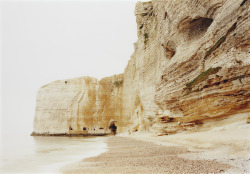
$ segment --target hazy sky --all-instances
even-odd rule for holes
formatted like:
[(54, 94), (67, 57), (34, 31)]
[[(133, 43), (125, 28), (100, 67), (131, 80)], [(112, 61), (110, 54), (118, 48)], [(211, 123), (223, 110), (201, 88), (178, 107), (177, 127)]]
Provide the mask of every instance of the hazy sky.
[(1, 123), (1, 128), (4, 133), (24, 133), (29, 134), (32, 132), (35, 107), (36, 93), (41, 86), (56, 80), (71, 78), (88, 75), (99, 79), (123, 72), (131, 55), (134, 51), (133, 44), (137, 40), (136, 27), (136, 19), (134, 15), (136, 0), (120, 1), (87, 1), (73, 0), (61, 1), (57, 0), (53, 1), (45, 0), (21, 1), (1, 1), (1, 26), (0, 46), (1, 56), (1, 98), (2, 102)]

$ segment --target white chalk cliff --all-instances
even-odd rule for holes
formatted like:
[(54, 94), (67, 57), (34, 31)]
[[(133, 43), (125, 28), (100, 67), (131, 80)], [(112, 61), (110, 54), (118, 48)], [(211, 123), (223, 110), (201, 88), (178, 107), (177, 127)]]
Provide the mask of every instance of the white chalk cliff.
[(243, 114), (247, 118), (250, 114), (250, 40), (249, 1), (230, 0), (184, 0), (180, 1), (162, 0), (155, 0), (148, 2), (138, 2), (135, 9), (135, 13), (137, 21), (138, 40), (135, 44), (135, 49), (123, 74), (105, 78), (99, 81), (94, 78), (86, 77), (56, 81), (41, 88), (37, 95), (36, 112), (34, 122), (34, 130), (33, 135), (104, 135), (112, 132), (109, 128), (112, 123), (116, 124), (118, 133), (142, 131), (154, 132), (160, 135), (170, 134), (182, 131), (191, 131), (209, 122)]

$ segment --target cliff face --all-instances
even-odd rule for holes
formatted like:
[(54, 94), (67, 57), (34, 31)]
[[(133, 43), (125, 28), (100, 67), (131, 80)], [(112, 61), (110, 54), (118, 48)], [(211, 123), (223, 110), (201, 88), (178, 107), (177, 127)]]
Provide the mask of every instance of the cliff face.
[[(122, 103), (123, 79), (123, 75), (117, 75), (111, 77), (102, 79), (101, 81), (97, 81), (97, 79), (89, 77), (85, 77), (66, 80), (57, 81), (42, 87), (39, 91), (37, 95), (36, 114), (34, 122), (34, 134), (54, 135), (57, 134), (72, 134), (95, 135), (102, 135), (110, 133), (109, 127), (113, 120), (124, 123), (127, 121), (123, 119), (122, 114), (123, 110)], [(122, 127), (118, 126), (118, 131), (122, 131)]]
[(63, 81), (58, 81), (41, 88), (38, 92), (36, 114), (34, 124), (34, 133), (41, 134), (47, 133), (52, 134), (91, 134), (110, 133), (109, 127), (112, 121), (116, 121), (118, 132), (125, 132), (148, 131), (163, 134), (173, 133), (184, 130), (191, 130), (203, 125), (204, 123), (242, 113), (248, 116), (250, 109), (249, 103), (250, 99), (250, 58), (249, 54), (250, 46), (249, 33), (250, 29), (249, 14), (249, 1), (203, 0), (192, 1), (188, 0), (178, 1), (154, 0), (150, 2), (137, 2), (135, 13), (137, 20), (138, 40), (135, 44), (135, 50), (125, 70), (124, 74), (103, 79), (99, 82), (95, 79), (87, 77)]

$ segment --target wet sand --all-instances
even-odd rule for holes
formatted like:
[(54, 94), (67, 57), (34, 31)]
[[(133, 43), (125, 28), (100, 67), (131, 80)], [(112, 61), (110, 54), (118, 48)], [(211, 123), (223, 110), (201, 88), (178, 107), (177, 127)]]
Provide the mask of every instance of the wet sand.
[(71, 165), (63, 168), (63, 173), (145, 173), (189, 173), (223, 173), (227, 170), (231, 168), (232, 166), (228, 164), (219, 162), (215, 160), (196, 160), (180, 157), (184, 155), (195, 152), (189, 151), (187, 147), (169, 146), (165, 146), (157, 144), (151, 142), (143, 141), (131, 138), (119, 137), (115, 137), (110, 137), (105, 141), (108, 145), (108, 151), (96, 157), (89, 158), (82, 161), (76, 164)]

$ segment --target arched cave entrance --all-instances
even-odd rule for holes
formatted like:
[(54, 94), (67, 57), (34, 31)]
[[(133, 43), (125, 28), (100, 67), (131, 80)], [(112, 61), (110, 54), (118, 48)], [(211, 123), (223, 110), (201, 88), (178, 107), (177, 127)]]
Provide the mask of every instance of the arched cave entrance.
[(114, 135), (116, 134), (117, 126), (115, 126), (115, 121), (112, 121), (109, 127), (110, 131), (111, 129), (111, 134)]

